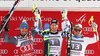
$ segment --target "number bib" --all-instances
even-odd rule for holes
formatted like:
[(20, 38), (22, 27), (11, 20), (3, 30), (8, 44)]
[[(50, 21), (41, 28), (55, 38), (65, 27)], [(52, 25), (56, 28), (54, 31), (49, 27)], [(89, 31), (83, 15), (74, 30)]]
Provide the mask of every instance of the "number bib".
[(82, 51), (82, 45), (79, 43), (72, 43), (71, 51), (72, 50)]
[(60, 40), (58, 39), (49, 39), (50, 46), (60, 46)]
[(63, 39), (60, 32), (57, 34), (49, 34), (49, 39), (48, 40), (50, 44), (50, 47), (49, 54), (56, 54), (56, 55), (60, 54), (61, 50), (62, 42)]

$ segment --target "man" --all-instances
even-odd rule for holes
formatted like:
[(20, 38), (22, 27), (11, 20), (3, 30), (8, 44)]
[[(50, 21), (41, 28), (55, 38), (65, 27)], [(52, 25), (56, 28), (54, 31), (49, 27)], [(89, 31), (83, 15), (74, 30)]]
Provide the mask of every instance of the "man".
[[(30, 50), (31, 48), (30, 49), (28, 45), (33, 43), (33, 39), (36, 34), (36, 33), (33, 29), (32, 31), (32, 35), (30, 35), (30, 32), (28, 32), (29, 27), (27, 22), (25, 21), (27, 20), (23, 20), (21, 24), (20, 25), (20, 34), (18, 36), (10, 37), (8, 35), (9, 25), (8, 25), (5, 27), (4, 40), (7, 44), (8, 43), (15, 44), (16, 46), (16, 48), (17, 46), (20, 52), (21, 50), (20, 54), (23, 55), (22, 51), (23, 52), (25, 53), (29, 52), (31, 52), (25, 49), (24, 50), (20, 48), (24, 48), (22, 47), (26, 45), (26, 47), (27, 45)], [(33, 47), (32, 46), (32, 48), (33, 48)], [(25, 52), (26, 51), (28, 52)]]
[[(11, 43), (16, 45), (16, 47), (22, 46), (25, 45), (29, 44), (24, 42), (29, 42), (27, 41), (19, 41), (22, 39), (27, 40), (25, 39), (29, 39), (28, 36), (29, 38), (28, 33), (28, 28), (29, 28), (27, 23), (26, 20), (23, 20), (21, 24), (20, 25), (20, 30), (21, 34), (20, 32), (19, 36), (16, 36), (9, 38), (8, 33), (8, 25), (5, 29), (4, 37), (4, 41), (7, 43)], [(34, 33), (33, 35), (34, 31), (32, 31), (32, 37), (34, 37)], [(33, 40), (32, 39), (32, 41), (33, 41)]]
[[(97, 42), (99, 40), (98, 35), (99, 34), (95, 35), (95, 33), (93, 38), (85, 37), (82, 35), (82, 25), (80, 24), (75, 24), (74, 27), (74, 35), (72, 37), (72, 41), (71, 39), (72, 44), (71, 51), (71, 56), (84, 56), (84, 54), (85, 50), (89, 43), (90, 44)], [(97, 24), (96, 23), (92, 23), (92, 25), (93, 29), (97, 29)], [(97, 35), (97, 40), (96, 38)]]
[[(60, 32), (58, 28), (59, 26), (59, 24), (57, 20), (55, 19), (51, 20), (50, 26), (51, 26), (50, 32), (49, 33), (49, 37), (48, 41), (50, 45), (49, 47), (50, 51), (49, 49), (49, 54), (51, 56), (60, 56), (61, 52), (62, 41), (64, 36), (66, 35), (69, 30), (70, 26), (70, 23), (66, 16), (63, 17), (63, 18), (65, 21), (63, 23), (67, 22), (66, 23), (65, 25), (64, 23), (63, 31)], [(34, 13), (36, 17), (35, 18), (35, 26), (34, 24), (35, 29), (34, 30), (40, 35), (44, 38), (44, 37), (43, 34), (44, 36), (44, 31), (42, 31), (42, 30), (37, 28), (37, 27), (39, 23), (37, 22), (41, 21), (40, 14), (40, 10), (38, 9), (36, 9)], [(44, 48), (44, 56), (47, 56), (48, 54), (45, 53), (46, 52), (46, 48), (45, 50)], [(67, 15), (67, 11), (65, 10), (61, 12), (64, 13), (66, 14), (64, 15)], [(47, 51), (47, 53), (48, 53), (48, 52)]]

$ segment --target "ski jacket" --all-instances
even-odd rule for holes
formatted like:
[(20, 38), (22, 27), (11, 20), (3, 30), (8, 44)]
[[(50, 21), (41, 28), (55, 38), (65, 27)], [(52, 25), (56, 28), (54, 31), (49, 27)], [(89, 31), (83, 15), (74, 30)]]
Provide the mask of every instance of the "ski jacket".
[[(61, 32), (57, 31), (59, 33), (52, 33), (50, 30), (49, 35), (49, 36), (48, 40), (50, 44), (49, 48), (50, 50), (49, 51), (49, 55), (56, 56), (60, 56), (62, 43), (63, 37), (66, 36), (66, 35), (69, 31), (70, 27), (70, 23), (68, 19), (62, 22), (62, 28), (63, 30)], [(44, 38), (44, 31), (38, 28), (37, 28), (40, 23), (38, 22), (41, 22), (41, 19), (36, 18), (35, 21), (35, 25), (34, 23), (35, 30), (40, 36)], [(42, 24), (41, 23), (41, 25), (42, 25)]]
[(94, 37), (88, 38), (90, 37), (85, 37), (83, 36), (77, 37), (73, 35), (72, 37), (71, 44), (72, 48), (71, 46), (71, 56), (85, 56), (85, 53), (84, 55), (86, 47), (90, 44), (97, 42), (99, 40), (99, 36), (98, 35), (96, 40), (96, 35), (94, 33)]
[[(17, 47), (29, 44), (29, 38), (30, 40), (29, 36), (27, 36), (28, 38), (25, 37), (20, 34), (19, 36), (9, 37), (8, 35), (8, 31), (5, 31), (4, 36), (4, 41), (7, 43), (15, 44), (16, 46)], [(33, 44), (33, 39), (36, 34), (36, 33), (33, 29), (32, 32), (31, 41)]]

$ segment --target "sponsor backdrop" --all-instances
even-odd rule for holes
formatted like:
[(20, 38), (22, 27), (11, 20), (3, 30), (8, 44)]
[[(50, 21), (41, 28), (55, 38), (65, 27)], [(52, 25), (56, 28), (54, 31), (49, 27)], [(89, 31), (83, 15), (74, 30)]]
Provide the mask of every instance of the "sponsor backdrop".
[[(86, 36), (90, 38), (94, 37), (93, 36), (93, 33), (92, 28), (93, 27), (89, 26), (88, 22), (92, 15), (94, 17), (94, 21), (98, 24), (98, 31), (100, 34), (100, 28), (99, 24), (100, 26), (99, 20), (100, 12), (91, 12), (83, 11), (85, 12), (81, 11), (68, 11), (68, 15), (67, 16), (70, 21), (74, 23), (72, 24), (81, 23), (83, 26), (83, 32), (82, 32), (84, 36)], [(11, 18), (10, 23), (9, 21), (9, 26), (10, 30), (9, 33), (9, 37), (12, 37), (20, 34), (20, 28), (19, 30), (20, 24), (21, 23), (23, 19), (27, 20), (27, 21), (29, 25), (29, 31), (31, 31), (31, 28), (33, 24), (34, 18), (34, 14), (30, 11), (15, 11)], [(14, 44), (5, 43), (4, 40), (4, 30), (1, 36), (0, 34), (1, 38), (0, 39), (0, 56), (20, 56), (20, 54), (17, 48)], [(41, 27), (42, 31), (44, 29), (44, 25), (45, 23), (49, 23), (50, 25), (50, 21), (53, 19), (57, 19), (59, 22), (59, 28), (60, 32), (62, 30), (61, 27), (62, 17), (60, 11), (42, 11), (41, 13), (42, 25), (42, 29)], [(34, 38), (34, 40), (32, 52), (34, 55), (35, 56), (43, 56), (44, 50), (43, 52), (44, 48), (43, 50), (44, 46), (44, 41), (42, 37), (37, 34)], [(96, 42), (96, 43), (91, 44), (87, 46), (85, 53), (85, 56), (98, 56), (100, 55), (100, 51), (99, 48), (100, 48), (98, 44), (100, 44), (100, 42)], [(61, 56), (66, 56), (66, 48), (67, 50), (66, 45), (66, 36), (63, 41), (61, 53)], [(7, 15), (8, 11), (0, 11), (0, 25), (2, 21), (2, 19), (5, 18), (3, 17)], [(27, 55), (29, 56), (30, 53), (25, 53), (27, 54), (23, 54), (25, 55), (27, 56)]]

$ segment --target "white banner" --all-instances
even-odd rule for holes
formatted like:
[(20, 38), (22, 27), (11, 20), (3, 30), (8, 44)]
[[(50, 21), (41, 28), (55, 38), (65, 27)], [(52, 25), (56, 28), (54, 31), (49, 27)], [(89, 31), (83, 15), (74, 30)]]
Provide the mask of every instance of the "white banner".
[[(16, 0), (0, 0), (0, 7), (12, 7)], [(19, 0), (21, 1), (18, 6), (19, 7), (28, 7), (28, 1), (30, 0)]]
[(93, 0), (95, 1), (91, 0), (53, 0), (55, 1), (51, 0), (46, 0), (48, 1), (44, 0), (38, 0), (40, 1), (36, 0), (29, 0), (29, 7), (32, 7), (33, 4), (31, 4), (36, 2), (38, 7), (100, 7), (100, 0), (96, 1), (98, 0)]
[[(44, 8), (49, 7), (94, 7), (92, 8), (96, 7), (100, 7), (100, 0), (21, 0), (20, 5), (19, 3), (18, 7), (32, 7), (35, 2), (37, 3), (37, 7), (46, 7)], [(0, 0), (0, 7), (12, 7), (12, 4), (14, 4), (14, 1), (16, 0)]]

